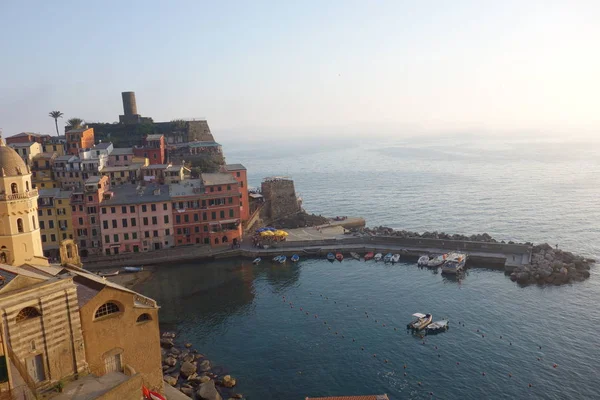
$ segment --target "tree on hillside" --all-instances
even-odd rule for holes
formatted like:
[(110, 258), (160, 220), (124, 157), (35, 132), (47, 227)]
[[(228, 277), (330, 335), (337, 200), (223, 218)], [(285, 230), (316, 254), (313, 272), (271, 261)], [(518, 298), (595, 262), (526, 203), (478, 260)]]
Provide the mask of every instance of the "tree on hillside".
[(67, 121), (67, 123), (71, 129), (77, 129), (81, 127), (84, 122), (82, 119), (78, 118), (72, 118)]
[(59, 111), (51, 111), (49, 114), (49, 116), (53, 118), (55, 120), (55, 124), (56, 128), (57, 136), (59, 136), (59, 133), (57, 119), (63, 117), (63, 113)]

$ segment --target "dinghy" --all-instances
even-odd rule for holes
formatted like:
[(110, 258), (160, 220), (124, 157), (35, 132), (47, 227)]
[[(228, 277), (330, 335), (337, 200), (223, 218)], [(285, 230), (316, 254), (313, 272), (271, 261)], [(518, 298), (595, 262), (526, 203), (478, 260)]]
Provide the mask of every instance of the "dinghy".
[(287, 258), (285, 255), (281, 255), (279, 259), (279, 263), (282, 264), (284, 264), (286, 262)]
[(429, 256), (425, 255), (424, 255), (419, 258), (417, 263), (419, 267), (420, 266), (427, 266), (429, 261)]
[(280, 255), (273, 257), (272, 261), (275, 262), (279, 262), (282, 256)]
[(429, 260), (429, 261), (427, 265), (429, 267), (437, 267), (443, 264), (444, 264), (447, 255), (446, 254), (442, 254)]
[(449, 321), (447, 320), (440, 320), (442, 321), (437, 321), (432, 323), (426, 327), (426, 330), (427, 334), (433, 334), (443, 332), (449, 329)]
[(364, 259), (366, 261), (373, 259), (374, 255), (374, 253), (373, 252), (369, 252), (365, 254)]
[(399, 262), (400, 258), (400, 254), (394, 254), (391, 258), (391, 262), (394, 263), (395, 263)]
[(376, 255), (375, 253), (374, 259), (376, 262), (381, 260), (383, 256), (382, 253), (377, 253)]
[(355, 252), (351, 252), (350, 254), (352, 258), (357, 259), (355, 260), (360, 260), (360, 256), (359, 254)]
[(139, 272), (143, 271), (143, 267), (140, 267), (127, 266), (122, 268), (122, 269), (124, 272), (128, 272), (132, 273), (135, 272)]
[(340, 262), (344, 259), (343, 254), (339, 252), (337, 254), (336, 252), (335, 258)]
[(294, 262), (298, 262), (299, 260), (299, 256), (296, 254), (295, 254), (291, 257), (291, 261)]
[(99, 276), (103, 277), (107, 277), (116, 276), (118, 275), (120, 271), (118, 270), (113, 272), (107, 273), (99, 273)]
[(330, 252), (330, 253), (327, 254), (327, 260), (331, 262), (335, 261), (335, 257), (336, 258), (334, 254)]
[(384, 263), (387, 263), (391, 262), (392, 256), (392, 254), (391, 253), (387, 253), (384, 257)]
[(432, 321), (432, 316), (433, 315), (429, 314), (416, 313), (412, 315), (417, 318), (407, 325), (407, 329), (419, 330), (423, 329), (429, 325)]
[(259, 257), (258, 257), (253, 260), (253, 264), (257, 265), (258, 264), (261, 262), (261, 258)]

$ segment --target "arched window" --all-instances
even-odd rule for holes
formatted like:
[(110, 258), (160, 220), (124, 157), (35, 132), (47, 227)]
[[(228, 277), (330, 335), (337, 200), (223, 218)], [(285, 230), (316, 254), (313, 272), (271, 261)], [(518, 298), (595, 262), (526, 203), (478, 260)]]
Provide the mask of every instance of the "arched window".
[(120, 312), (119, 306), (116, 304), (112, 302), (107, 302), (98, 308), (96, 312), (94, 317), (97, 318), (105, 316), (111, 314)]
[(227, 236), (223, 236), (222, 241), (222, 243), (227, 243), (228, 241), (228, 240)]
[(23, 221), (20, 217), (18, 220), (17, 218), (17, 225), (18, 231), (19, 233), (23, 233), (24, 231), (23, 225)]
[(140, 323), (141, 322), (151, 321), (152, 319), (152, 318), (148, 313), (144, 313), (140, 315), (139, 315), (136, 321), (136, 322)]
[(36, 227), (36, 223), (35, 216), (32, 216), (32, 223), (33, 229), (37, 229)]
[(18, 193), (18, 188), (16, 183), (12, 183), (11, 186), (11, 190), (12, 194), (14, 194)]
[(33, 307), (25, 307), (17, 314), (16, 318), (16, 322), (18, 323), (23, 321), (29, 319), (35, 318), (41, 316), (41, 315), (37, 309)]
[(30, 189), (29, 185), (29, 181), (26, 181), (26, 191), (28, 192)]
[(215, 238), (214, 241), (215, 244), (219, 244), (219, 239), (217, 238)]

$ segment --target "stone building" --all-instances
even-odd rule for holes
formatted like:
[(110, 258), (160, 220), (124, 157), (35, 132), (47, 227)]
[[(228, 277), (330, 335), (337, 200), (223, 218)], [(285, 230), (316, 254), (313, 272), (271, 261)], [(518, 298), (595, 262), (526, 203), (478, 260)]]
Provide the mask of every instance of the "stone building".
[(266, 209), (267, 217), (274, 219), (285, 217), (297, 213), (301, 210), (301, 205), (296, 193), (293, 180), (287, 177), (269, 177), (264, 179), (261, 185), (261, 191), (266, 203)]

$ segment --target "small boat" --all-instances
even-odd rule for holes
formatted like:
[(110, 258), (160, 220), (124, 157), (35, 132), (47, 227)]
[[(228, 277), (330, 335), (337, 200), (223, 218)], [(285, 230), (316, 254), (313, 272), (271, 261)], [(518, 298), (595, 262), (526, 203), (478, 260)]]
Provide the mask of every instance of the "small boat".
[(420, 266), (427, 266), (429, 261), (429, 256), (425, 255), (424, 255), (419, 258), (417, 263), (419, 267)]
[(429, 314), (416, 313), (412, 315), (417, 318), (407, 325), (407, 329), (419, 330), (423, 329), (429, 325), (432, 321), (432, 316), (433, 315)]
[(166, 400), (166, 398), (164, 397), (159, 393), (150, 390), (144, 386), (142, 386), (143, 400)]
[(463, 253), (455, 252), (450, 253), (446, 259), (446, 261), (442, 267), (442, 274), (457, 274), (463, 270), (466, 263), (467, 258), (467, 254)]
[(443, 332), (449, 329), (449, 321), (447, 320), (440, 320), (442, 321), (437, 321), (432, 323), (426, 327), (426, 330), (427, 334), (433, 334)]
[(291, 261), (294, 262), (298, 262), (300, 257), (296, 254), (294, 254), (293, 256), (292, 254)]
[(329, 260), (331, 262), (335, 261), (336, 258), (334, 254), (335, 253), (331, 253), (331, 252), (327, 254), (327, 260)]
[(286, 262), (287, 258), (285, 255), (281, 255), (278, 262), (281, 264), (284, 264)]
[(383, 259), (385, 263), (387, 263), (391, 262), (392, 256), (392, 254), (391, 253), (387, 253), (384, 257)]
[(359, 254), (355, 252), (351, 252), (350, 254), (352, 258), (357, 259), (355, 260), (360, 260), (360, 256)]
[(376, 255), (375, 253), (374, 259), (376, 262), (381, 260), (383, 256), (382, 253), (377, 253)]
[(258, 264), (260, 263), (262, 259), (260, 258), (262, 257), (258, 257), (253, 260), (253, 264), (257, 265)]
[(400, 258), (400, 254), (394, 254), (391, 258), (391, 262), (394, 263), (395, 263), (399, 262)]
[(374, 255), (374, 253), (373, 252), (369, 252), (365, 254), (364, 259), (366, 261), (373, 259)]
[(99, 276), (103, 277), (107, 277), (116, 276), (118, 275), (120, 271), (118, 269), (117, 271), (104, 273), (99, 273)]
[(280, 255), (273, 257), (272, 261), (275, 262), (279, 262), (282, 256)]
[(124, 272), (128, 272), (132, 273), (135, 272), (139, 272), (143, 271), (143, 267), (138, 267), (127, 266), (122, 268), (122, 269)]
[(338, 260), (340, 263), (344, 258), (344, 257), (342, 253), (338, 252), (335, 256), (336, 260)]
[(430, 267), (437, 267), (443, 265), (446, 260), (447, 254), (442, 254), (429, 260), (427, 266)]

